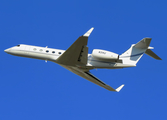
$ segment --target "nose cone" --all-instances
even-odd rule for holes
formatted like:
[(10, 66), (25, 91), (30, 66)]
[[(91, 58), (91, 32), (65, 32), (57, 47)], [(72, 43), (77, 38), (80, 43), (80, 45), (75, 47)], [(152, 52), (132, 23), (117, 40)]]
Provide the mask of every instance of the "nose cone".
[(4, 52), (9, 53), (10, 49), (5, 49)]

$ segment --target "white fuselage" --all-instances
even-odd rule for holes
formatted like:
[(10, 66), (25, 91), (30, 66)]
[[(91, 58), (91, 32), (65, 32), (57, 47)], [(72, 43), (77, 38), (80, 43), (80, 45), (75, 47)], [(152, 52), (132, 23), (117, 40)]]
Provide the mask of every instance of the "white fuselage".
[[(44, 47), (35, 46), (29, 45), (22, 44), (6, 49), (5, 52), (6, 52), (13, 55), (18, 56), (31, 58), (44, 60), (49, 61), (55, 62), (56, 64), (56, 60), (66, 51), (64, 50), (56, 49)], [(105, 68), (112, 69), (128, 67), (133, 67), (135, 66), (125, 65), (121, 63), (116, 63), (108, 61), (100, 60), (93, 58), (91, 54), (88, 54), (88, 61), (86, 66), (83, 66), (91, 69), (98, 68)]]
[(56, 59), (64, 53), (64, 50), (55, 49), (44, 47), (34, 46), (21, 44), (18, 46), (12, 47), (8, 49), (5, 50), (5, 52), (6, 52), (13, 55), (18, 56), (32, 58), (51, 61), (56, 61)]
[(129, 67), (135, 67), (137, 63), (143, 55), (145, 53), (150, 56), (156, 59), (161, 60), (161, 58), (156, 55), (152, 50), (151, 52), (152, 47), (149, 47), (150, 41), (151, 43), (151, 38), (145, 38), (140, 41), (136, 44), (131, 45), (131, 47), (122, 54), (120, 55), (116, 53), (104, 50), (98, 49), (93, 49), (92, 54), (88, 54), (88, 49), (87, 44), (89, 35), (90, 35), (94, 28), (92, 27), (91, 29), (87, 31), (84, 35), (80, 36), (65, 52), (65, 50), (55, 49), (51, 48), (34, 46), (21, 44), (7, 49), (4, 51), (7, 53), (17, 56), (32, 58), (48, 61), (51, 61), (56, 63), (60, 65), (70, 71), (89, 81), (94, 83), (110, 91), (114, 91), (118, 92), (123, 88), (124, 84), (119, 87), (115, 89), (108, 85), (103, 82), (92, 74), (91, 74), (90, 70), (98, 68), (115, 69)]

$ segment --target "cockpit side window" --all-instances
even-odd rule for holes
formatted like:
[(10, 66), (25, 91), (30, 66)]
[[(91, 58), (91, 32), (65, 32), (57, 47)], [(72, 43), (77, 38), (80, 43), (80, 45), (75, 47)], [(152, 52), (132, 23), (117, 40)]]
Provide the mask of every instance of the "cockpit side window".
[(17, 47), (20, 47), (20, 45), (17, 45)]

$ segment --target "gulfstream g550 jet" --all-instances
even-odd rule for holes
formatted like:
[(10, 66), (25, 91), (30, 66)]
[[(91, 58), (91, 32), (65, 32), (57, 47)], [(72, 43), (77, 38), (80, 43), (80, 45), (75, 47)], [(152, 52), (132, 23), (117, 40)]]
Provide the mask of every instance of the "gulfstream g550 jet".
[(34, 46), (22, 44), (15, 46), (5, 50), (5, 52), (13, 55), (18, 56), (32, 58), (39, 59), (47, 61), (51, 61), (56, 63), (67, 69), (72, 72), (92, 82), (110, 91), (114, 91), (118, 92), (122, 89), (124, 85), (122, 85), (116, 89), (113, 88), (103, 82), (89, 72), (89, 70), (94, 69), (100, 68), (113, 69), (123, 68), (130, 67), (135, 67), (140, 58), (142, 57), (144, 53), (158, 60), (162, 59), (156, 55), (151, 49), (154, 47), (150, 47), (151, 38), (145, 38), (140, 41), (136, 44), (132, 44), (130, 48), (122, 54), (120, 55), (117, 54), (109, 51), (104, 50), (96, 49), (93, 50), (92, 54), (88, 54), (88, 50), (87, 43), (89, 35), (90, 35), (94, 28), (89, 29), (84, 35), (79, 37), (65, 52), (65, 50), (53, 49), (51, 48)]

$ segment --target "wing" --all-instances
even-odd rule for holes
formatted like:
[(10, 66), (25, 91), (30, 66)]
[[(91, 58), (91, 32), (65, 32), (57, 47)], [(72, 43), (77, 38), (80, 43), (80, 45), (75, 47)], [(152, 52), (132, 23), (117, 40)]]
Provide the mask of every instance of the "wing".
[(81, 65), (85, 65), (87, 64), (88, 50), (87, 44), (88, 38), (90, 34), (93, 30), (94, 28), (92, 27), (91, 29), (87, 31), (84, 35), (80, 37), (65, 51), (56, 61), (58, 64), (68, 65), (71, 66), (79, 65), (83, 66)]
[(110, 91), (113, 91), (118, 92), (122, 89), (124, 85), (122, 85), (116, 89), (113, 88), (103, 82), (96, 77), (88, 71), (83, 71), (83, 70), (76, 67), (72, 67), (64, 65), (60, 65), (63, 67), (76, 74), (84, 78), (89, 81), (94, 83)]

